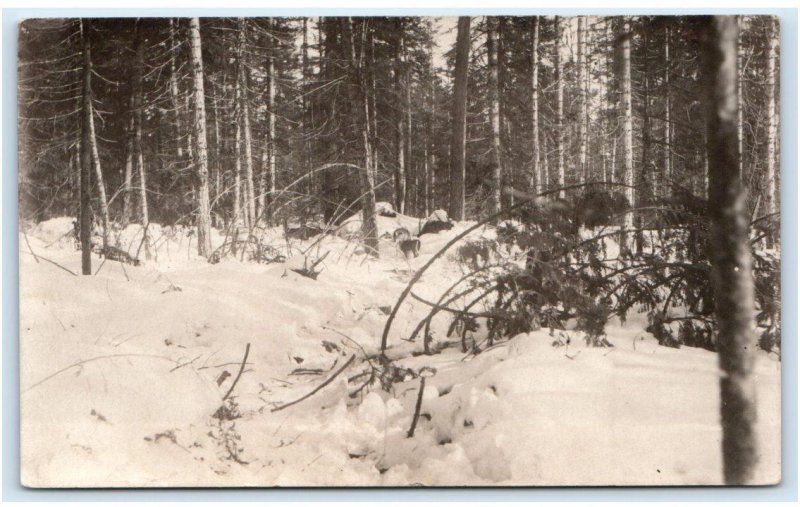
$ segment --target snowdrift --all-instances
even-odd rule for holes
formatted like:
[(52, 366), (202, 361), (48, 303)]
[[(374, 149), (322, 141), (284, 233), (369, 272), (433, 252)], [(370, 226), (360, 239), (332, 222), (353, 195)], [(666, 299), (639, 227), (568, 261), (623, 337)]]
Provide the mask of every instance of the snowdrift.
[[(663, 348), (646, 332), (641, 317), (611, 324), (608, 335), (615, 348), (586, 348), (578, 332), (544, 330), (518, 336), (473, 357), (449, 346), (436, 356), (414, 355), (422, 344), (404, 341), (428, 307), (410, 298), (403, 304), (388, 339), (398, 366), (414, 371), (431, 366), (437, 371), (427, 382), (415, 437), (407, 438), (420, 381), (412, 378), (395, 384), (392, 392), (365, 390), (351, 397), (361, 382), (346, 380), (368, 366), (365, 358), (377, 354), (386, 314), (413, 273), (441, 247), (471, 223), (458, 223), (453, 230), (423, 236), (421, 257), (406, 261), (390, 240), (381, 240), (379, 260), (366, 256), (339, 235), (322, 238), (313, 254), (330, 251), (316, 282), (289, 269), (314, 240), (293, 243), (286, 263), (254, 264), (232, 260), (212, 265), (196, 257), (192, 231), (151, 226), (151, 258), (136, 268), (93, 256), (95, 276), (78, 277), (34, 257), (20, 237), (20, 293), (22, 480), (26, 486), (192, 486), (569, 485), (722, 484), (717, 356), (705, 350)], [(780, 481), (780, 361), (760, 351), (757, 364), (759, 412), (760, 484)], [(72, 219), (60, 218), (39, 224), (27, 232), (31, 251), (78, 273), (81, 259), (69, 237)], [(433, 299), (461, 273), (447, 255), (424, 275), (415, 292)], [(355, 365), (313, 396), (284, 410), (272, 410), (311, 392), (355, 354)], [(377, 220), (382, 234), (399, 226), (418, 231), (419, 219), (398, 215)], [(142, 227), (131, 226), (120, 232), (119, 245), (136, 250)], [(433, 337), (444, 344), (448, 321), (443, 316), (433, 322)], [(243, 372), (227, 402), (223, 400), (242, 367)], [(226, 235), (214, 230), (214, 246), (222, 245)], [(344, 223), (357, 231), (358, 215)], [(246, 364), (241, 365), (247, 343), (251, 349)]]

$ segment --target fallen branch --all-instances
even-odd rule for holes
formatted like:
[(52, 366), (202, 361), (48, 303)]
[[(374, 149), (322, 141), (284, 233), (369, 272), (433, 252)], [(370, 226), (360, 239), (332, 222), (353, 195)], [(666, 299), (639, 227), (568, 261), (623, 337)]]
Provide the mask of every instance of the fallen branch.
[(223, 398), (223, 402), (228, 398), (233, 391), (241, 376), (244, 370), (246, 364), (250, 349), (250, 343), (247, 343), (245, 353), (238, 373), (231, 386), (228, 391)]
[(282, 410), (298, 403), (310, 397), (332, 382), (332, 381), (348, 367), (352, 364), (356, 357), (354, 353), (346, 363), (329, 378), (307, 394), (296, 400), (274, 408), (270, 412), (276, 412)]
[(31, 246), (27, 235), (25, 231), (22, 231), (27, 245), (30, 251), (37, 263), (39, 263), (39, 260), (37, 256), (34, 252)]
[(422, 376), (420, 378), (420, 385), (416, 402), (415, 411), (412, 419), (412, 423), (407, 435), (408, 438), (413, 438), (420, 414), (423, 399), (424, 391), (425, 387), (426, 377)]
[(43, 260), (50, 263), (71, 274), (76, 277), (80, 275), (67, 268), (49, 259), (39, 255), (33, 254), (31, 251), (30, 255), (33, 255), (35, 258)]

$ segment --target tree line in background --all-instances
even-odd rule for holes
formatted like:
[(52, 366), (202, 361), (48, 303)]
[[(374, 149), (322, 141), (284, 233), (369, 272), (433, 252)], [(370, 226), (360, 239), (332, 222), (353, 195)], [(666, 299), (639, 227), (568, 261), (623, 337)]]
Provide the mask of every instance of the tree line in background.
[[(82, 180), (95, 217), (101, 222), (191, 224), (199, 226), (203, 253), (207, 227), (239, 223), (248, 226), (280, 221), (280, 214), (336, 221), (377, 201), (390, 201), (399, 212), (422, 217), (441, 207), (456, 219), (477, 218), (513, 205), (515, 192), (501, 192), (504, 187), (530, 193), (556, 191), (557, 197), (575, 199), (599, 181), (615, 185), (603, 187), (636, 209), (677, 199), (686, 202), (706, 198), (708, 166), (699, 55), (702, 17), (525, 17), (458, 18), (456, 46), (437, 59), (437, 24), (433, 18), (410, 17), (69, 19), (34, 19), (21, 23), (19, 33), (19, 143), (22, 216), (38, 220), (57, 215), (76, 215)], [(737, 131), (741, 173), (749, 190), (749, 208), (755, 218), (778, 211), (778, 28), (773, 17), (738, 17)], [(642, 219), (644, 212), (625, 215), (627, 227)], [(290, 206), (276, 204), (279, 196), (293, 199)]]

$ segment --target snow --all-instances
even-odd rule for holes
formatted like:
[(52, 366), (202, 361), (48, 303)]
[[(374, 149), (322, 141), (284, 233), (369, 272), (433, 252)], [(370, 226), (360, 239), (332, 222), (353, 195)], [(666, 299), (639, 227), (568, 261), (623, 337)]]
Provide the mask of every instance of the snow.
[[(476, 356), (465, 357), (458, 347), (448, 347), (435, 356), (413, 355), (423, 344), (404, 341), (428, 309), (411, 297), (403, 303), (389, 335), (390, 355), (398, 366), (418, 373), (424, 366), (436, 369), (427, 381), (415, 437), (407, 438), (421, 380), (408, 376), (386, 392), (377, 387), (350, 398), (365, 379), (346, 380), (368, 368), (363, 354), (376, 355), (387, 314), (410, 278), (442, 245), (473, 224), (464, 222), (449, 231), (422, 237), (421, 256), (407, 260), (387, 238), (380, 242), (380, 259), (368, 258), (339, 234), (287, 246), (277, 228), (263, 234), (287, 255), (286, 263), (256, 264), (227, 258), (214, 266), (195, 256), (196, 238), (190, 229), (150, 226), (150, 258), (137, 268), (93, 256), (93, 276), (76, 277), (48, 262), (36, 260), (20, 237), (22, 481), (26, 486), (169, 486), (606, 485), (722, 484), (717, 355), (703, 349), (662, 347), (645, 331), (644, 315), (631, 315), (625, 324), (612, 321), (607, 334), (615, 348), (586, 348), (579, 332), (539, 330), (500, 343)], [(759, 469), (756, 482), (770, 484), (780, 481), (780, 361), (760, 351), (757, 356)], [(62, 217), (38, 224), (26, 232), (32, 251), (79, 274), (80, 256), (71, 239), (72, 218)], [(425, 274), (414, 292), (433, 299), (460, 276), (459, 267), (446, 255)], [(141, 227), (132, 225), (113, 236), (119, 247), (134, 254), (141, 240)], [(418, 232), (419, 219), (399, 215), (377, 218), (381, 234), (402, 226)], [(226, 405), (238, 418), (214, 418), (236, 377), (248, 342), (251, 346), (245, 369)], [(329, 250), (317, 281), (291, 270)], [(298, 404), (272, 412), (317, 388), (355, 354), (354, 364), (320, 391)], [(444, 341), (448, 320), (443, 314), (432, 321), (434, 338)], [(214, 248), (225, 242), (225, 231), (213, 231)], [(343, 224), (358, 231), (358, 215)], [(469, 237), (490, 236), (492, 231), (475, 231)]]

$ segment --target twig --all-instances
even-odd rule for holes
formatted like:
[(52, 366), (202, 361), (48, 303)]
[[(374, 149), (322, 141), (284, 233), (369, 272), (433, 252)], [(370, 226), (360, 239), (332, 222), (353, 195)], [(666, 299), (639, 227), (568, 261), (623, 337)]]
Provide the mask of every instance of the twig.
[(420, 378), (420, 385), (416, 402), (415, 411), (413, 416), (412, 423), (407, 435), (408, 438), (413, 438), (415, 430), (419, 419), (425, 386), (426, 377), (422, 376)]
[(71, 274), (76, 277), (80, 275), (67, 268), (47, 258), (40, 256), (35, 255), (31, 252), (30, 254), (37, 258), (45, 261), (50, 263)]
[(183, 367), (191, 364), (202, 356), (202, 354), (201, 354), (187, 362), (179, 364), (170, 370), (170, 373), (175, 371)]
[(26, 232), (22, 231), (27, 245), (30, 251), (37, 263), (39, 263), (39, 260), (37, 256), (34, 252), (31, 246)]
[(356, 357), (354, 353), (346, 363), (329, 378), (307, 394), (296, 400), (274, 408), (270, 412), (276, 412), (282, 410), (298, 403), (310, 397), (323, 388), (329, 384), (340, 374), (348, 367), (352, 364)]
[(39, 381), (38, 381), (20, 392), (24, 393), (38, 386), (56, 376), (72, 368), (80, 366), (87, 363), (103, 359), (130, 357), (139, 357), (163, 359), (175, 363), (176, 361), (168, 357), (164, 356), (145, 354), (127, 353), (129, 354), (115, 354), (100, 356), (77, 362), (61, 369), (51, 374)]
[(95, 272), (94, 275), (95, 276), (98, 274), (104, 265), (107, 259), (107, 257), (104, 257), (103, 260), (100, 265)]
[(244, 370), (249, 353), (250, 347), (250, 343), (247, 343), (245, 353), (238, 373), (231, 386), (228, 391), (223, 398), (223, 402), (228, 398), (233, 391), (241, 376)]

